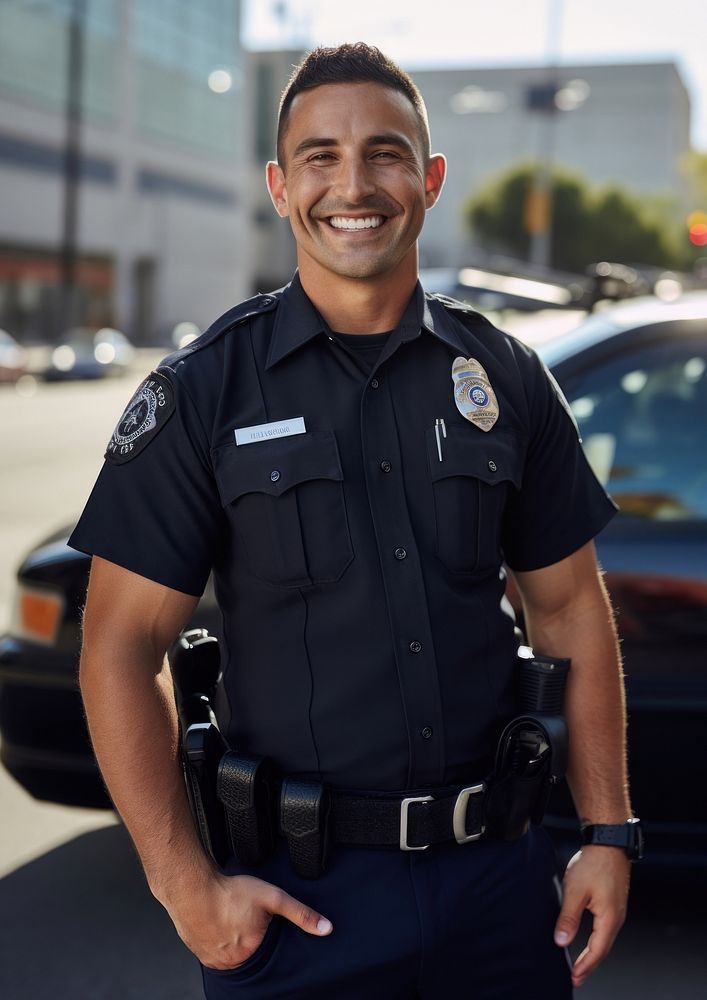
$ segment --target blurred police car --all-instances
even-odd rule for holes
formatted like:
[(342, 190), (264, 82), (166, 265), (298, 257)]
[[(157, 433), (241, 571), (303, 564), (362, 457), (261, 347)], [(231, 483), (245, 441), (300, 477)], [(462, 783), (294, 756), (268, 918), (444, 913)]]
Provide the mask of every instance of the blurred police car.
[[(599, 555), (618, 615), (626, 671), (630, 725), (630, 762), (634, 807), (647, 829), (648, 857), (661, 862), (707, 864), (707, 757), (702, 750), (707, 723), (707, 345), (707, 294), (693, 293), (673, 302), (636, 298), (593, 314), (575, 330), (538, 347), (570, 401), (591, 464), (622, 510), (597, 540)], [(84, 805), (107, 805), (86, 735), (76, 678), (80, 608), (86, 589), (89, 560), (66, 547), (68, 529), (42, 542), (20, 566), (11, 632), (0, 639), (0, 758), (12, 775), (36, 797)], [(566, 791), (554, 797), (547, 823), (557, 831), (577, 831)], [(194, 622), (218, 634), (217, 614), (212, 593), (204, 595)], [(512, 584), (508, 596), (517, 604)]]
[(108, 327), (96, 329), (79, 327), (71, 330), (66, 337), (52, 352), (50, 362), (44, 372), (44, 378), (48, 381), (59, 381), (78, 379), (96, 379), (125, 374), (135, 358), (135, 349), (126, 336), (119, 331)]

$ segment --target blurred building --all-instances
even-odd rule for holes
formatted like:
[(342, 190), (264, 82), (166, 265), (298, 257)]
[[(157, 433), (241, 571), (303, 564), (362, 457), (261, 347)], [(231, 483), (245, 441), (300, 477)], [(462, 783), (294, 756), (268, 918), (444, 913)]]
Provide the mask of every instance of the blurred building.
[(680, 193), (679, 163), (690, 144), (690, 98), (674, 63), (647, 63), (643, 64), (564, 65), (555, 71), (539, 67), (522, 68), (415, 70), (411, 73), (424, 95), (430, 118), (433, 149), (448, 156), (448, 178), (441, 199), (427, 218), (422, 243), (423, 263), (427, 266), (457, 266), (464, 263), (474, 246), (464, 223), (463, 213), (465, 201), (498, 173), (514, 165), (541, 157), (580, 173), (592, 184), (616, 183), (638, 192)]
[(249, 184), (247, 195), (251, 224), (249, 240), (250, 254), (253, 267), (253, 291), (265, 291), (275, 289), (289, 280), (296, 266), (296, 250), (288, 219), (279, 218), (272, 205), (265, 183), (265, 164), (276, 157), (277, 111), (281, 94), (295, 66), (301, 61), (303, 53), (297, 49), (246, 53), (248, 87), (251, 98), (247, 105), (246, 142)]
[(0, 7), (0, 324), (24, 339), (46, 339), (57, 314), (65, 184), (66, 103), (71, 16), (82, 7), (83, 75), (81, 90), (80, 181), (78, 187), (77, 280), (79, 291), (74, 320), (94, 324), (113, 323), (140, 342), (164, 336), (176, 321), (191, 320), (202, 326), (252, 290), (252, 259), (247, 247), (250, 215), (245, 194), (251, 178), (246, 174), (244, 70), (239, 34), (240, 0), (87, 0), (2, 0)]

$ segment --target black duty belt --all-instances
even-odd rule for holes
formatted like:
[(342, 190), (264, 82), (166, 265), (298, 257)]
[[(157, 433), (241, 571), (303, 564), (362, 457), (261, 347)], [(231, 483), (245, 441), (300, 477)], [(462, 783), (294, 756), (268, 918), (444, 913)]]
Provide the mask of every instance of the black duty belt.
[(480, 782), (471, 785), (446, 787), (404, 796), (369, 796), (335, 791), (331, 792), (331, 822), (333, 840), (339, 843), (356, 845), (397, 847), (403, 851), (423, 850), (430, 846), (454, 840), (461, 844), (479, 839), (484, 833), (483, 819), (486, 783)]
[(349, 791), (330, 787), (320, 782), (290, 777), (280, 778), (270, 760), (226, 751), (218, 765), (217, 796), (225, 812), (226, 836), (238, 860), (246, 864), (258, 864), (273, 852), (277, 833), (286, 837), (291, 860), (296, 871), (305, 877), (317, 878), (325, 868), (333, 844), (396, 848), (406, 851), (419, 851), (440, 843), (454, 841), (463, 844), (479, 839), (484, 834), (484, 816), (487, 787), (485, 782), (395, 793)]

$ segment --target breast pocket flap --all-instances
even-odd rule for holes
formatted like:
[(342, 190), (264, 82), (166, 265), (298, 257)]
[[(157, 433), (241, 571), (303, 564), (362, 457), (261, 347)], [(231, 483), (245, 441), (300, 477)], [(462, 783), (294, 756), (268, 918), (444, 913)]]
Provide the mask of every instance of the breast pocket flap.
[(272, 441), (238, 446), (234, 444), (218, 449), (214, 455), (216, 480), (222, 504), (226, 506), (248, 493), (263, 493), (278, 497), (296, 485), (312, 480), (324, 479), (342, 482), (343, 476), (336, 439), (333, 432), (321, 431), (291, 436)]
[(427, 429), (427, 449), (431, 478), (434, 483), (450, 477), (471, 477), (492, 486), (503, 481), (510, 482), (518, 489), (521, 484), (521, 458), (517, 440), (512, 432), (502, 429), (484, 433), (474, 426), (464, 427), (448, 427), (446, 439), (440, 434), (440, 446), (442, 457), (440, 461), (435, 429)]

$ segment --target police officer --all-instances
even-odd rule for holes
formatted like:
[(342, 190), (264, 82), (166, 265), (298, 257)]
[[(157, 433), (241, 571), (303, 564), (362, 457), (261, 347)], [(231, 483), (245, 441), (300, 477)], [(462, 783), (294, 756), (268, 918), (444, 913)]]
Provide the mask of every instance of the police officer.
[[(417, 282), (417, 236), (444, 183), (445, 158), (431, 154), (425, 107), (412, 80), (374, 48), (361, 44), (314, 51), (294, 74), (280, 105), (277, 161), (267, 165), (267, 184), (278, 215), (288, 218), (298, 247), (298, 273), (286, 289), (237, 305), (191, 346), (167, 359), (138, 389), (112, 436), (102, 471), (71, 543), (94, 556), (85, 615), (81, 683), (95, 750), (108, 787), (139, 851), (151, 889), (201, 963), (207, 997), (408, 998), (568, 998), (605, 956), (625, 916), (629, 865), (621, 834), (631, 816), (626, 787), (623, 699), (615, 636), (591, 541), (615, 510), (587, 466), (562, 395), (533, 353), (457, 302), (425, 295)], [(165, 651), (191, 617), (211, 571), (223, 617), (224, 703), (220, 721), (231, 747), (273, 760), (284, 780), (307, 778), (359, 805), (350, 837), (341, 834), (319, 879), (303, 879), (282, 837), (273, 855), (258, 867), (231, 860), (224, 875), (206, 857), (192, 823), (179, 764), (177, 722)], [(563, 904), (545, 833), (538, 826), (512, 841), (480, 835), (484, 794), (498, 734), (515, 712), (516, 641), (512, 613), (504, 598), (504, 562), (512, 569), (523, 600), (529, 640), (538, 651), (573, 659), (565, 710), (572, 734), (568, 778), (581, 822), (599, 831), (565, 873)], [(572, 966), (566, 956), (585, 908), (593, 915), (593, 935)], [(441, 802), (455, 805), (455, 818), (427, 833), (419, 832)]]

